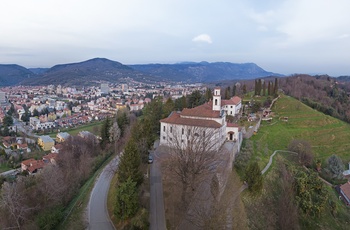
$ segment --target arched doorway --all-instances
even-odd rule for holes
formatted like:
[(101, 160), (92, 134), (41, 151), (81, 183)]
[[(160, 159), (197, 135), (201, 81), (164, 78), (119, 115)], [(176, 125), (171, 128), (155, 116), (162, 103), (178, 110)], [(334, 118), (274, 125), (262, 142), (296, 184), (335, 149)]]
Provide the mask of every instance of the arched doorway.
[(227, 133), (229, 134), (229, 140), (232, 141), (234, 140), (234, 134), (236, 134), (232, 131), (231, 131)]

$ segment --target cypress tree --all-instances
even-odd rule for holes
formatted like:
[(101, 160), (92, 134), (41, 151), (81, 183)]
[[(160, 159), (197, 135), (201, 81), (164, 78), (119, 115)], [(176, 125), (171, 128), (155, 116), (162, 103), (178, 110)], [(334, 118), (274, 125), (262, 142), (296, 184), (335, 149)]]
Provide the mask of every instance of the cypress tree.
[(276, 95), (278, 91), (278, 80), (279, 79), (275, 78), (274, 92), (274, 95)]
[(264, 80), (263, 87), (263, 96), (266, 96), (266, 82)]
[(236, 85), (234, 83), (232, 90), (232, 96), (235, 96), (236, 94)]
[(260, 78), (258, 81), (258, 88), (257, 95), (261, 96), (259, 95), (261, 95), (262, 83)]
[(243, 94), (246, 94), (247, 93), (247, 89), (245, 83), (242, 88)]

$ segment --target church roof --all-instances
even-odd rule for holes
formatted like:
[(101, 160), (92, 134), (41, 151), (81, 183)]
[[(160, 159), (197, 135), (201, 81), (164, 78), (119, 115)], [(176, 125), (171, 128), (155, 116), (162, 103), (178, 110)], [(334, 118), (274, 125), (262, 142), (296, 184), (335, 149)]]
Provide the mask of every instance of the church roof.
[(236, 105), (240, 103), (241, 102), (241, 98), (237, 96), (232, 97), (231, 99), (227, 100), (222, 100), (222, 105)]
[(227, 127), (239, 127), (239, 125), (234, 123), (227, 122)]
[(213, 120), (200, 119), (196, 119), (186, 118), (181, 117), (182, 113), (172, 112), (167, 118), (160, 120), (160, 122), (174, 124), (180, 125), (195, 126), (201, 127), (216, 128), (220, 128), (221, 126), (222, 125)]
[(213, 118), (220, 118), (220, 111), (213, 111), (212, 108), (212, 102), (211, 102), (201, 105), (194, 108), (189, 109), (185, 108), (181, 113), (181, 116), (190, 116), (194, 117)]

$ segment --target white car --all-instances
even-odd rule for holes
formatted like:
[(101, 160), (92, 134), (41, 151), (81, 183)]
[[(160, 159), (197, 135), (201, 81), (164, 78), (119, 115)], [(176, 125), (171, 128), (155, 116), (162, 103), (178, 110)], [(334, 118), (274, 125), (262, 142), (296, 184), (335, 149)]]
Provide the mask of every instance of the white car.
[(148, 158), (148, 162), (149, 164), (153, 163), (153, 159), (152, 155), (149, 155)]

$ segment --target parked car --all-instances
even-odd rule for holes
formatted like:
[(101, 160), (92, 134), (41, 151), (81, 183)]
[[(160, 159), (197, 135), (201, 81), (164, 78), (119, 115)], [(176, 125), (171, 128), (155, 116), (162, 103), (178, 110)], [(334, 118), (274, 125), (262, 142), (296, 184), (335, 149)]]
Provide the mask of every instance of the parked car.
[(153, 159), (152, 155), (149, 155), (148, 158), (148, 162), (149, 164), (153, 163)]

